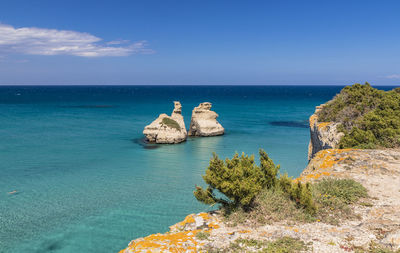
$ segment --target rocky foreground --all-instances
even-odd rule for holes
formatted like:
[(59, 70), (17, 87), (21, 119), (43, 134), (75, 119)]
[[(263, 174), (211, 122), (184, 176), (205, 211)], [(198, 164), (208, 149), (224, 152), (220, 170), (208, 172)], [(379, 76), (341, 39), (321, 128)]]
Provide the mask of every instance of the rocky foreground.
[[(206, 252), (209, 248), (218, 249), (227, 248), (239, 238), (253, 239), (259, 241), (272, 241), (286, 236), (299, 239), (305, 243), (308, 248), (305, 252), (347, 252), (367, 250), (371, 244), (382, 245), (393, 250), (400, 250), (400, 150), (351, 150), (327, 149), (317, 153), (303, 173), (297, 180), (306, 181), (315, 181), (326, 177), (351, 178), (363, 184), (368, 190), (368, 204), (362, 205), (356, 205), (352, 207), (358, 219), (346, 220), (341, 220), (337, 226), (326, 223), (322, 220), (308, 223), (289, 223), (285, 221), (257, 227), (242, 225), (234, 227), (228, 226), (218, 213), (208, 213), (192, 214), (186, 217), (184, 221), (171, 226), (170, 232), (163, 234), (156, 234), (134, 240), (120, 253), (145, 252)], [(246, 252), (258, 251), (256, 247), (241, 245), (246, 247)]]

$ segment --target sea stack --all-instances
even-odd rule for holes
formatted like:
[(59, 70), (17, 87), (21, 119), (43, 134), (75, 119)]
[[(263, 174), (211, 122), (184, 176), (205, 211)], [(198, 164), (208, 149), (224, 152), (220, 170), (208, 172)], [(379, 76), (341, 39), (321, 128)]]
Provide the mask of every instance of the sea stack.
[(184, 120), (182, 114), (182, 107), (180, 101), (174, 101), (174, 108), (171, 117), (164, 113), (159, 115), (157, 119), (155, 120), (149, 125), (145, 127), (143, 133), (148, 141), (151, 142), (163, 144), (174, 144), (182, 142), (186, 140), (187, 136), (187, 132), (185, 126)]
[(192, 112), (192, 116), (188, 136), (215, 136), (224, 134), (224, 129), (221, 124), (217, 120), (218, 114), (211, 110), (212, 104), (209, 102), (199, 103), (199, 106), (195, 107)]

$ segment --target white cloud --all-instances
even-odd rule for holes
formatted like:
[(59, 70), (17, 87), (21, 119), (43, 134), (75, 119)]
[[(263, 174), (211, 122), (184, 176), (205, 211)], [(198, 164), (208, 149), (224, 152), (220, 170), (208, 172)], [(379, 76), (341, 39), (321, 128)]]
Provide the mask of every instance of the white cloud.
[(400, 74), (394, 74), (386, 76), (386, 78), (391, 79), (400, 79)]
[[(71, 55), (85, 57), (120, 56), (127, 56), (136, 53), (152, 53), (152, 49), (146, 49), (146, 40), (128, 44), (130, 42), (125, 40), (117, 41), (112, 41), (108, 43), (101, 43), (102, 39), (88, 33), (64, 30), (49, 29), (30, 27), (18, 28), (8, 25), (0, 24), (0, 54), (18, 53), (36, 55)], [(123, 46), (119, 45), (127, 44)]]

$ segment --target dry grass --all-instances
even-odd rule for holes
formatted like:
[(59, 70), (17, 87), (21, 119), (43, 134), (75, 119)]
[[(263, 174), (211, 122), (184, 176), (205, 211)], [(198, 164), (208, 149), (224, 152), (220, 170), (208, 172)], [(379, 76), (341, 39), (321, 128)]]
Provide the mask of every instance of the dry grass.
[(357, 218), (353, 211), (352, 204), (356, 203), (359, 199), (367, 197), (367, 190), (359, 183), (351, 179), (340, 179), (328, 178), (330, 179), (325, 179), (313, 185), (313, 197), (318, 206), (318, 210), (316, 215), (317, 219), (323, 222), (337, 225), (341, 219), (352, 219)]
[(290, 200), (289, 196), (280, 190), (265, 189), (257, 196), (252, 207), (248, 210), (239, 209), (235, 210), (224, 210), (226, 219), (229, 224), (233, 226), (245, 223), (252, 226), (257, 226), (266, 224), (270, 224), (274, 222), (285, 220), (289, 222), (308, 222), (314, 220), (312, 216), (308, 214), (302, 209), (297, 208), (294, 201)]

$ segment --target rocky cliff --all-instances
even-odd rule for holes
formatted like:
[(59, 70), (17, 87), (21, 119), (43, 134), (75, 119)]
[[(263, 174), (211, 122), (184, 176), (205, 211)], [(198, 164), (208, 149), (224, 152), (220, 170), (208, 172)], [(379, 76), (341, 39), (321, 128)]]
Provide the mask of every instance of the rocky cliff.
[(185, 141), (187, 137), (187, 132), (185, 126), (184, 120), (182, 114), (182, 107), (179, 101), (174, 101), (174, 108), (170, 117), (166, 114), (160, 114), (158, 118), (149, 125), (145, 127), (143, 133), (148, 141), (157, 143), (170, 144), (179, 143)]
[[(315, 182), (327, 178), (339, 178), (352, 179), (363, 185), (368, 191), (368, 198), (349, 207), (354, 214), (353, 218), (342, 217), (338, 223), (333, 223), (323, 220), (317, 220), (313, 222), (296, 222), (284, 220), (267, 223), (257, 226), (245, 223), (235, 226), (229, 225), (219, 212), (194, 214), (187, 216), (185, 220), (170, 227), (170, 231), (164, 234), (156, 234), (134, 240), (121, 253), (146, 252), (218, 252), (248, 252), (276, 252), (267, 249), (272, 245), (283, 242), (282, 238), (293, 238), (304, 245), (301, 252), (319, 252), (323, 253), (352, 252), (388, 252), (396, 253), (400, 252), (400, 149), (394, 149), (376, 150), (336, 149), (341, 136), (337, 131), (335, 123), (325, 122), (318, 122), (318, 111), (322, 107), (317, 107), (316, 113), (310, 117), (310, 126), (311, 136), (309, 153), (310, 161), (308, 165), (297, 180), (303, 182)], [(291, 249), (283, 252), (300, 252)], [(327, 216), (337, 216), (334, 212)]]
[(200, 105), (193, 109), (189, 132), (189, 136), (213, 136), (220, 135), (224, 134), (224, 129), (221, 124), (217, 120), (218, 114), (211, 110), (212, 104), (208, 102), (204, 102), (199, 104)]
[[(244, 224), (236, 226), (227, 225), (222, 216), (217, 213), (208, 213), (192, 214), (186, 217), (185, 220), (171, 227), (169, 233), (152, 235), (134, 240), (121, 253), (146, 252), (209, 252), (209, 249), (227, 249), (222, 252), (238, 252), (233, 250), (232, 246), (241, 247), (241, 252), (259, 252), (261, 243), (276, 241), (281, 238), (294, 238), (305, 243), (307, 249), (301, 252), (319, 252), (323, 253), (352, 252), (397, 252), (400, 248), (400, 150), (365, 150), (343, 149), (327, 149), (318, 152), (298, 179), (304, 182), (315, 181), (328, 177), (349, 178), (356, 180), (368, 189), (368, 203), (351, 206), (355, 213), (356, 219), (342, 220), (339, 224), (335, 225), (318, 220), (314, 222), (304, 223), (297, 223), (282, 221), (256, 227)], [(371, 245), (381, 245), (393, 251), (371, 251)]]
[(309, 118), (310, 130), (310, 140), (308, 150), (308, 160), (310, 161), (315, 155), (318, 151), (325, 149), (337, 148), (340, 140), (344, 134), (337, 131), (338, 123), (330, 122), (318, 122), (318, 113), (322, 108), (325, 104), (317, 106), (314, 114)]

